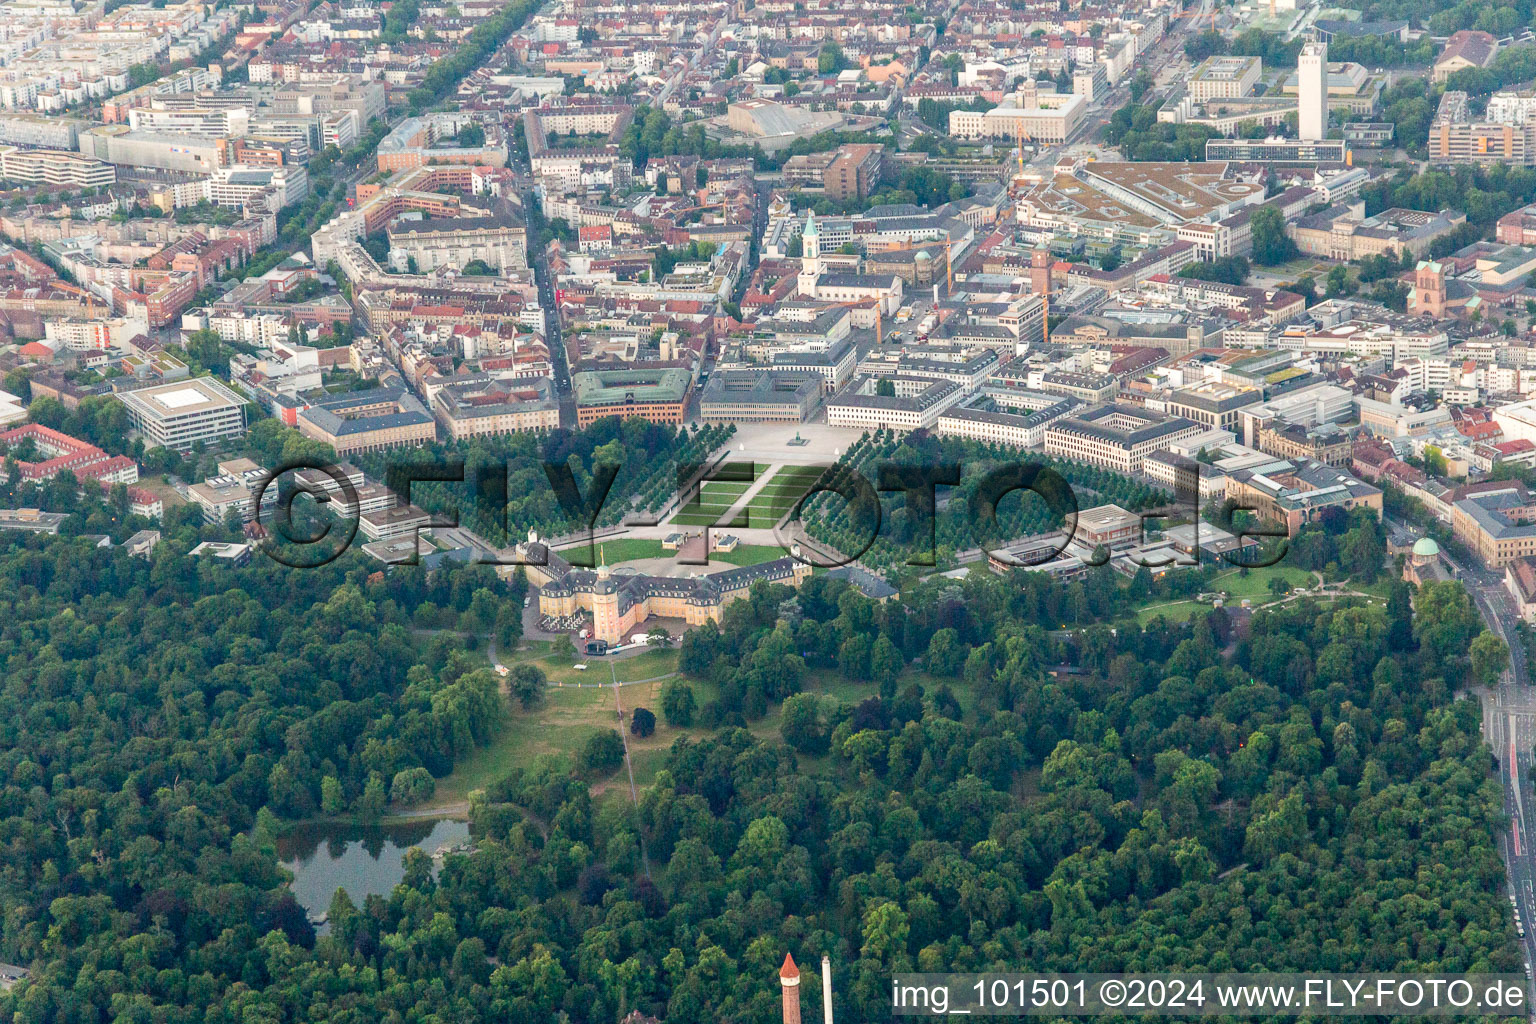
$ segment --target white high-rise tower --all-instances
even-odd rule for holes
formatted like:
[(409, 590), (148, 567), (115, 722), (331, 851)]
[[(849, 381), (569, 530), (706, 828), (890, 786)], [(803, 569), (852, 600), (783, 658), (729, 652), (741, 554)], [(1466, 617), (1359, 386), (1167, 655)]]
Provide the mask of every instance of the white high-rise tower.
[(1304, 44), (1298, 59), (1298, 134), (1300, 139), (1306, 141), (1322, 140), (1326, 137), (1328, 122), (1328, 87), (1327, 46), (1323, 42), (1309, 41)]

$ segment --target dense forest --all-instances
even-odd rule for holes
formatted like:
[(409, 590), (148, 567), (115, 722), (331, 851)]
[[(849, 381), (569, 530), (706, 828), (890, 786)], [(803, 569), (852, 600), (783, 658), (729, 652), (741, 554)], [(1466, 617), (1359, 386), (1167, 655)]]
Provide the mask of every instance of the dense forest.
[[(992, 474), (1008, 467), (1036, 466), (1051, 469), (1071, 490), (1080, 509), (1112, 502), (1134, 512), (1159, 507), (1172, 500), (1167, 492), (1092, 466), (1000, 445), (937, 435), (923, 429), (902, 435), (883, 429), (863, 436), (813, 488), (800, 514), (811, 536), (866, 564), (899, 575), (911, 565), (928, 564), (953, 567), (957, 552), (1062, 528), (1063, 512), (1077, 510), (1028, 491), (1012, 491), (994, 505), (995, 523), (988, 527), (977, 511), (978, 493)], [(957, 466), (957, 487), (935, 487), (935, 506), (929, 514), (912, 508), (904, 491), (878, 491), (883, 471)], [(850, 478), (850, 473), (861, 476), (864, 486)], [(931, 514), (931, 536), (925, 528)]]
[[(604, 466), (617, 469), (608, 494), (597, 511), (596, 525), (616, 524), (628, 513), (658, 510), (677, 497), (679, 465), (700, 465), (734, 433), (734, 426), (716, 424), (694, 429), (666, 427), (637, 418), (608, 417), (579, 432), (564, 430), (475, 438), (466, 442), (440, 442), (421, 449), (364, 454), (354, 461), (372, 479), (387, 481), (392, 467), (463, 465), (463, 482), (414, 482), (410, 487), (411, 502), (441, 518), (457, 514), (459, 522), (496, 545), (523, 539), (530, 529), (552, 537), (587, 525), (570, 509), (589, 508), (594, 475)], [(545, 466), (567, 469), (577, 493), (560, 498)], [(505, 475), (505, 493), (475, 492), (476, 481)]]
[[(1395, 581), (1385, 604), (1292, 602), (1238, 622), (1217, 609), (1188, 623), (1136, 625), (1137, 585), (1106, 572), (1065, 588), (1029, 572), (920, 583), (898, 603), (877, 604), (820, 575), (796, 590), (762, 586), (685, 640), (660, 724), (694, 712), (714, 732), (678, 741), (641, 803), (594, 797), (576, 757), (555, 756), (471, 796), (475, 852), (449, 856), (439, 872), (418, 852), (390, 896), (333, 900), (329, 935), (317, 937), (286, 888), (273, 843), (285, 820), (332, 812), (367, 817), (453, 763), (518, 709), (455, 634), (419, 630), (426, 619), (485, 634), (520, 593), (480, 568), (380, 573), (351, 554), (319, 570), (227, 569), (188, 559), (167, 540), (150, 563), (67, 539), (1, 537), (0, 697), (0, 960), (29, 966), (33, 977), (0, 997), (0, 1015), (15, 1021), (513, 1021), (606, 1024), (637, 1008), (675, 1024), (776, 1021), (775, 969), (788, 949), (804, 960), (830, 952), (845, 1019), (886, 1020), (886, 977), (893, 969), (1206, 970), (1517, 970), (1496, 839), (1502, 808), (1474, 702), (1449, 697), (1467, 676), (1480, 621), (1459, 584), (1432, 584), (1415, 596)], [(1312, 557), (1343, 559), (1353, 520)], [(853, 683), (841, 700), (807, 686), (831, 678)], [(776, 713), (778, 729), (747, 731)]]

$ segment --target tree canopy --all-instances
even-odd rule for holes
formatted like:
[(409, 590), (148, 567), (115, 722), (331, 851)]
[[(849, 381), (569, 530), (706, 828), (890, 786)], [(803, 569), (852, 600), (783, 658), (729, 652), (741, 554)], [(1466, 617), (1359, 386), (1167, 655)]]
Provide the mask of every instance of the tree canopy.
[[(419, 803), (513, 713), (485, 661), (459, 634), (501, 603), (521, 610), (522, 584), (479, 567), (381, 572), (353, 553), (319, 569), (289, 570), (263, 559), (241, 570), (185, 557), (192, 528), (176, 529), (148, 561), (65, 538), (0, 535), (0, 820), (7, 854), (0, 862), (0, 960), (28, 966), (32, 977), (0, 995), (0, 1015), (19, 1022), (500, 1020), (608, 1024), (635, 1009), (675, 1024), (778, 1020), (777, 968), (785, 952), (832, 955), (841, 1015), (884, 1020), (891, 972), (911, 970), (1267, 970), (1513, 972), (1520, 966), (1496, 837), (1505, 818), (1475, 702), (1452, 694), (1504, 664), (1461, 584), (1385, 582), (1387, 601), (1298, 599), (1256, 612), (1240, 631), (1223, 608), (1176, 622), (1136, 615), (1162, 583), (1100, 569), (1066, 586), (1028, 570), (916, 582), (898, 602), (876, 603), (821, 573), (794, 589), (759, 582), (712, 623), (687, 631), (660, 701), (670, 739), (637, 803), (618, 780), (627, 739), (605, 725), (580, 747), (527, 761), (469, 797), (473, 850), (433, 864), (416, 850), (390, 895), (331, 901), (328, 933), (317, 937), (288, 887), (273, 841), (287, 822), (325, 812), (375, 818), (389, 802)], [(1303, 530), (1294, 556), (1379, 573), (1386, 559), (1380, 523), (1363, 510)]]

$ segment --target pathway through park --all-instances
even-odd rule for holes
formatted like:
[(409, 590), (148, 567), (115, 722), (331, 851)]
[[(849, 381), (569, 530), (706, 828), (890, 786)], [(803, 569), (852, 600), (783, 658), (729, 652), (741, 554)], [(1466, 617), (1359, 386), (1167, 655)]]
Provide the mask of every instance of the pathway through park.
[[(621, 700), (621, 684), (617, 679), (614, 663), (609, 661), (610, 669), (615, 696), (618, 730), (624, 750), (624, 757), (633, 803), (638, 811), (638, 793), (634, 778), (631, 758), (624, 727), (624, 712)], [(651, 875), (643, 831), (639, 838), (643, 864), (649, 880)], [(668, 678), (665, 676), (656, 678)]]

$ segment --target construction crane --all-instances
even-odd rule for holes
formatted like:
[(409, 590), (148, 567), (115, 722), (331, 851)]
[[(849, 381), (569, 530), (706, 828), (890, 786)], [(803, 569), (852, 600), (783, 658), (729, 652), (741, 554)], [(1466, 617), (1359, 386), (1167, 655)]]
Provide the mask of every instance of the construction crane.
[[(691, 206), (666, 212), (675, 217), (698, 211), (712, 209), (715, 204), (711, 203), (701, 203)], [(723, 195), (719, 204), (723, 223), (730, 223), (728, 214), (729, 204), (728, 196)]]
[(877, 346), (883, 347), (883, 313), (880, 307), (882, 299), (864, 299), (844, 302), (834, 304), (838, 308), (849, 308), (862, 307), (871, 301), (875, 301), (876, 311)]

